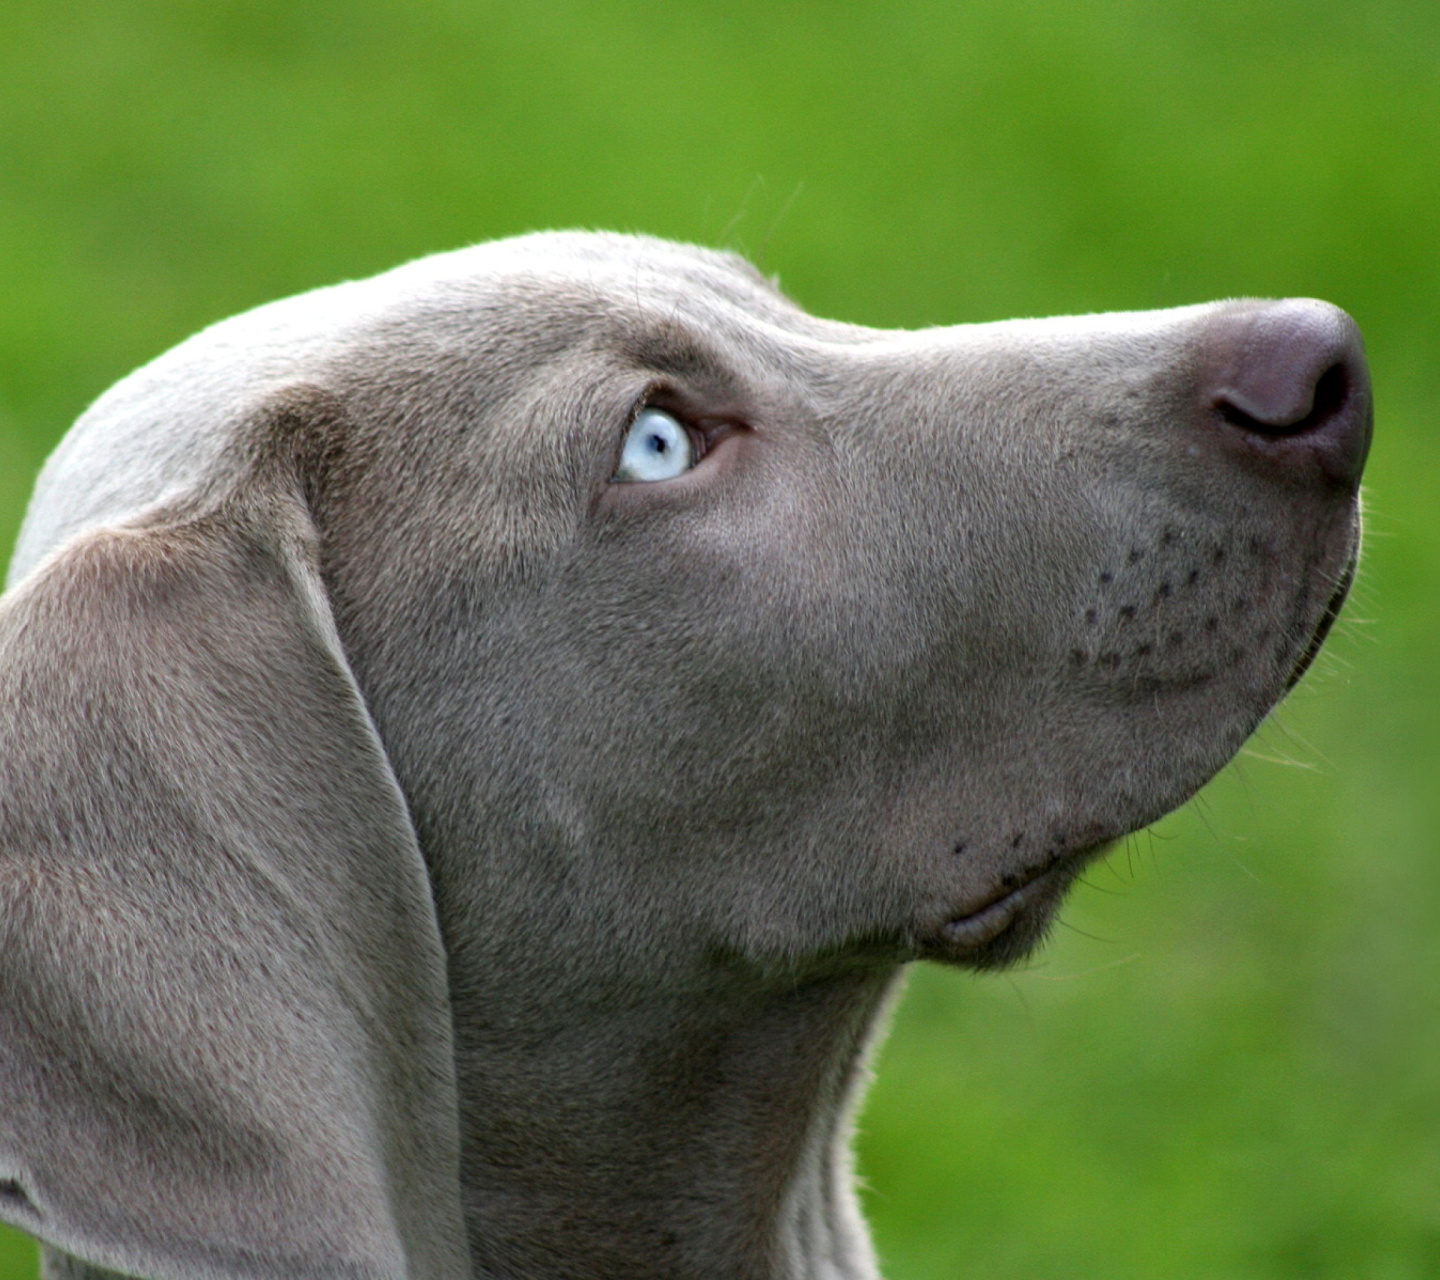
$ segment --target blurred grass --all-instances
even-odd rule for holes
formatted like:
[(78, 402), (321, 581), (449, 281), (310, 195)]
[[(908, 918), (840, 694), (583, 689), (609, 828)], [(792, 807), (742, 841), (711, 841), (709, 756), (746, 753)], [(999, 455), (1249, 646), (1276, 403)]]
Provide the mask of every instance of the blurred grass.
[[(79, 409), (116, 377), (207, 322), (260, 301), (458, 244), (544, 226), (612, 226), (744, 248), (813, 311), (863, 323), (903, 325), (1177, 304), (1239, 294), (1318, 294), (1350, 308), (1366, 332), (1378, 385), (1379, 433), (1368, 484), (1371, 538), (1356, 602), (1317, 673), (1200, 802), (1131, 842), (1077, 892), (1053, 944), (1024, 972), (995, 978), (916, 972), (860, 1126), (869, 1207), (890, 1280), (1062, 1277), (1399, 1278), (1440, 1276), (1440, 678), (1436, 672), (1440, 573), (1440, 8), (1424, 0), (971, 0), (614, 3), (355, 0), (12, 0), (0, 15), (0, 547), (10, 543), (34, 469)], [(0, 1280), (29, 1280), (34, 1248), (0, 1228)]]

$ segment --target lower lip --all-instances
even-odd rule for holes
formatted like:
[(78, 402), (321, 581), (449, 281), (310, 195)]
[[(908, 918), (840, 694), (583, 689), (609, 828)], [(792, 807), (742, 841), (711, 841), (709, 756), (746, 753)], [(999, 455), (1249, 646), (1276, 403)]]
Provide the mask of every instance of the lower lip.
[(1059, 868), (1052, 868), (1024, 885), (976, 912), (950, 921), (942, 931), (947, 942), (960, 948), (973, 949), (991, 941), (1009, 928), (1018, 914), (1045, 891)]

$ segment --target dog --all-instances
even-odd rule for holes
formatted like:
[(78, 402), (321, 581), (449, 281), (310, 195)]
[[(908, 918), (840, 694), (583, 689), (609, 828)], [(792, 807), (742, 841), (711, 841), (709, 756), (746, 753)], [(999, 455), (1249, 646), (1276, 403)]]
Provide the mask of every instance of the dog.
[(1030, 953), (1076, 875), (1114, 842), (1182, 804), (1229, 759), (1310, 664), (1347, 592), (1359, 545), (1358, 484), (1372, 428), (1361, 339), (1345, 313), (1316, 300), (1234, 301), (1168, 310), (889, 332), (813, 318), (739, 257), (635, 236), (546, 232), (461, 250), (266, 306), (211, 327), (122, 381), (83, 415), (39, 477), (0, 616), (0, 1217), (41, 1240), (48, 1276), (215, 1280), (721, 1277), (860, 1280), (876, 1268), (851, 1185), (848, 1127), (882, 1011), (910, 961), (996, 969)]

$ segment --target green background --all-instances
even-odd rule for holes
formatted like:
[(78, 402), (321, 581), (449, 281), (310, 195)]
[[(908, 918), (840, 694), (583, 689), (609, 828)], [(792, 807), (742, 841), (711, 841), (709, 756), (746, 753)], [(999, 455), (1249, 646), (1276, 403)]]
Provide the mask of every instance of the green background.
[[(205, 323), (270, 298), (480, 239), (553, 225), (633, 229), (744, 249), (812, 311), (852, 321), (899, 326), (1186, 303), (1233, 295), (1322, 295), (1352, 310), (1367, 336), (1378, 394), (1378, 436), (1367, 484), (1369, 547), (1351, 607), (1315, 673), (1203, 798), (1118, 852), (1075, 893), (1054, 942), (1022, 972), (982, 978), (917, 971), (861, 1120), (860, 1161), (879, 1245), (890, 1278), (1440, 1277), (1440, 433), (1440, 7), (1431, 0), (932, 0), (688, 3), (427, 0), (10, 0), (0, 17), (0, 546), (10, 543), (33, 472), (68, 423), (109, 382)], [(32, 1276), (33, 1247), (0, 1229), (0, 1280)]]

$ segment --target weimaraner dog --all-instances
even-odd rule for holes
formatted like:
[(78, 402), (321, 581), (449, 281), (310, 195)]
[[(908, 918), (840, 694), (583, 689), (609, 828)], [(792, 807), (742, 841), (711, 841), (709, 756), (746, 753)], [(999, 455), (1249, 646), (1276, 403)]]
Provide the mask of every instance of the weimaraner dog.
[(83, 416), (41, 475), (0, 615), (0, 1217), (43, 1240), (51, 1277), (142, 1276), (155, 1280), (860, 1279), (876, 1272), (851, 1185), (848, 1131), (876, 1022), (908, 961), (993, 969), (1026, 956), (1087, 861), (1188, 798), (1230, 758), (1311, 661), (1345, 595), (1358, 547), (1357, 486), (1371, 431), (1367, 369), (1350, 319), (1319, 301), (1241, 301), (1155, 312), (889, 332), (812, 319), (736, 257), (642, 238), (563, 232), (482, 245), (264, 307), (211, 328), (121, 382)]

